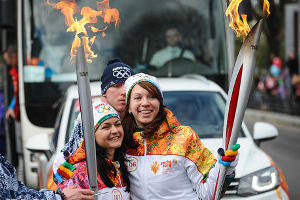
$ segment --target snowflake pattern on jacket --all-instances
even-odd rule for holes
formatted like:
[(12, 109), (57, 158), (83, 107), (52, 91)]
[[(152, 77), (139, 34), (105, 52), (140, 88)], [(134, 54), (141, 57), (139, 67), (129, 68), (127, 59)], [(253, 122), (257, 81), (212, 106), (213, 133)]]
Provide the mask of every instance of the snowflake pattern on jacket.
[(0, 155), (0, 199), (23, 199), (27, 200), (38, 199), (42, 199), (49, 200), (56, 199), (55, 196), (54, 192), (50, 190), (43, 190), (37, 191), (29, 188), (25, 186), (22, 182), (17, 180), (16, 171), (16, 169), (9, 163), (7, 159)]

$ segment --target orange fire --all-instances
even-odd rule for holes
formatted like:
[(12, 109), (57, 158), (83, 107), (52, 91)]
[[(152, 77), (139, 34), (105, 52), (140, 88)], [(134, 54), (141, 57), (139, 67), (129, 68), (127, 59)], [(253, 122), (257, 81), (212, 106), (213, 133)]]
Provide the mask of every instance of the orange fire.
[[(229, 16), (230, 20), (229, 25), (236, 33), (237, 34), (237, 38), (241, 37), (244, 38), (247, 36), (251, 29), (250, 28), (247, 21), (247, 15), (243, 14), (240, 16), (238, 12), (238, 10), (239, 6), (242, 1), (243, 0), (231, 0), (229, 5), (226, 11), (226, 16)], [(270, 13), (269, 9), (270, 5), (268, 1), (269, 0), (264, 0), (263, 3), (263, 10), (265, 14), (266, 12), (266, 16), (267, 18)]]
[[(93, 32), (93, 33), (102, 32), (102, 37), (106, 36), (105, 32), (107, 29), (110, 23), (115, 23), (115, 28), (118, 28), (120, 20), (119, 17), (119, 11), (116, 9), (111, 9), (109, 4), (109, 0), (104, 0), (100, 2), (96, 1), (97, 7), (97, 11), (89, 7), (84, 7), (80, 9), (76, 4), (76, 0), (62, 0), (57, 3), (52, 3), (48, 0), (47, 0), (47, 4), (48, 4), (54, 8), (60, 10), (64, 14), (66, 21), (68, 27), (66, 31), (69, 32), (75, 32), (75, 35), (70, 53), (71, 59), (77, 55), (77, 52), (82, 40), (84, 48), (85, 56), (88, 63), (92, 63), (92, 59), (98, 56), (91, 49), (96, 37), (95, 35), (91, 36), (88, 33), (87, 28)], [(106, 25), (102, 28), (97, 28), (91, 24), (98, 24), (98, 17), (103, 18), (103, 21)], [(80, 11), (82, 17), (79, 21), (74, 15), (76, 13)]]

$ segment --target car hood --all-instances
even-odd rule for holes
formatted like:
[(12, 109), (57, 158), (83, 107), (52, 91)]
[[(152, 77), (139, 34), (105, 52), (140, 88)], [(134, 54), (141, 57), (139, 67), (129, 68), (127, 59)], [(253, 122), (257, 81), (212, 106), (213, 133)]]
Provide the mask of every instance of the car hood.
[[(240, 149), (239, 150), (239, 160), (238, 164), (236, 168), (236, 177), (238, 178), (242, 177), (251, 173), (270, 166), (271, 164), (270, 160), (267, 154), (257, 147), (254, 142), (250, 139), (246, 137), (244, 138), (239, 138), (237, 142), (237, 143), (241, 145)], [(207, 148), (217, 157), (217, 149), (221, 147), (222, 145), (222, 139), (217, 139), (213, 138), (215, 139), (202, 139), (202, 141)]]

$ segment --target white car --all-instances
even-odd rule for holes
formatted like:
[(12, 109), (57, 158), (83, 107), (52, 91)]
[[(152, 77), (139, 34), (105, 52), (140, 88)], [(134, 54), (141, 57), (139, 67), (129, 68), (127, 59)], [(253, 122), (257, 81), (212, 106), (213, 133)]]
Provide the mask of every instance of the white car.
[[(160, 78), (159, 80), (164, 96), (164, 103), (176, 116), (181, 123), (192, 127), (198, 134), (203, 143), (217, 156), (216, 150), (222, 146), (222, 136), (226, 94), (217, 84), (198, 75), (188, 75), (178, 78)], [(239, 163), (236, 169), (236, 178), (231, 184), (223, 199), (263, 199), (270, 200), (289, 199), (288, 187), (282, 172), (269, 156), (259, 148), (259, 142), (275, 138), (278, 134), (277, 130), (273, 125), (261, 122), (257, 122), (254, 126), (253, 138), (243, 122), (238, 141), (241, 146), (240, 151)], [(45, 188), (47, 183), (48, 172), (51, 168), (54, 157), (63, 147), (72, 133), (75, 120), (79, 112), (79, 105), (77, 87), (76, 85), (70, 87), (67, 91), (64, 104), (60, 113), (59, 113), (54, 133), (51, 135), (42, 134), (29, 139), (26, 145), (29, 150), (36, 152), (42, 152), (44, 156), (41, 157), (40, 162), (39, 186)], [(91, 83), (91, 92), (94, 99), (100, 96), (100, 83)]]

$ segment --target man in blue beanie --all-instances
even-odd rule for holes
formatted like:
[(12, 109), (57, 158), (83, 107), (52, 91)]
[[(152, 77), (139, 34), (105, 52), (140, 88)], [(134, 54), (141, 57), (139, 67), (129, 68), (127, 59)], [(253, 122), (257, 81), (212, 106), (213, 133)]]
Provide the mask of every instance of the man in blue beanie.
[(131, 67), (124, 63), (119, 59), (111, 59), (107, 64), (107, 66), (104, 71), (101, 77), (101, 92), (102, 96), (101, 100), (106, 103), (110, 104), (118, 113), (121, 118), (123, 118), (125, 113), (125, 105), (126, 107), (125, 96), (124, 83), (130, 76), (134, 74), (134, 73)]
[[(126, 104), (125, 98), (126, 96), (124, 86), (125, 81), (132, 75), (135, 75), (131, 67), (124, 63), (119, 59), (116, 58), (109, 61), (101, 77), (101, 101), (110, 105), (116, 110), (121, 119), (124, 117)], [(80, 144), (83, 139), (83, 135), (81, 123), (80, 114), (77, 120), (78, 120), (72, 134), (62, 150), (62, 154), (58, 155), (54, 162), (54, 166), (57, 163), (61, 163), (62, 160), (70, 154), (73, 154)]]

